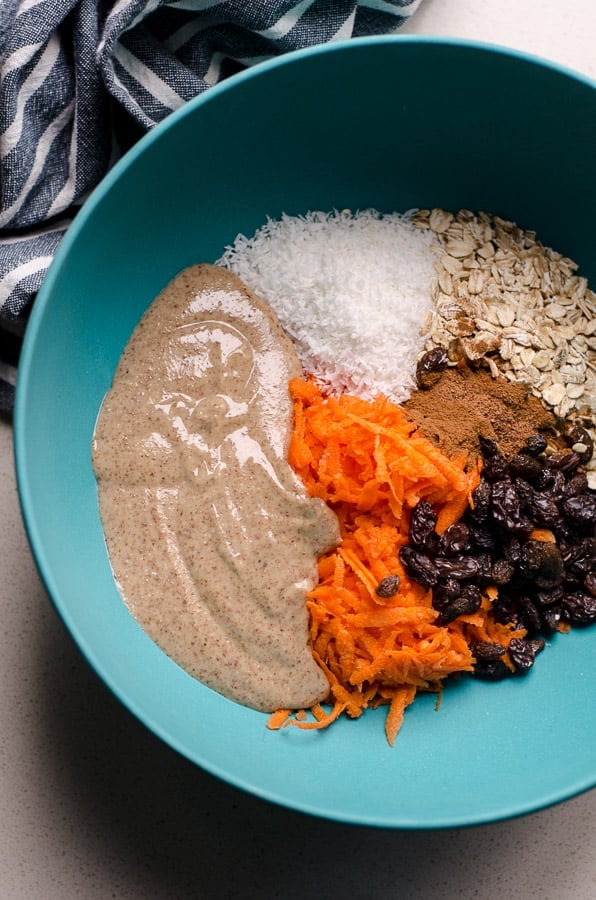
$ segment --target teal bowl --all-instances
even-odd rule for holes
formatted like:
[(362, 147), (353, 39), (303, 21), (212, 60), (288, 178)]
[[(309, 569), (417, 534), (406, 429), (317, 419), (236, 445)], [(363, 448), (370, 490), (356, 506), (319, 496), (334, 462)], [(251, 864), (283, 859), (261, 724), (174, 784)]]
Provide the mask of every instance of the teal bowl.
[(16, 467), (22, 508), (32, 550), (51, 599), (87, 660), (127, 708), (176, 751), (225, 781), (283, 806), (340, 821), (377, 826), (423, 828), (479, 824), (534, 811), (592, 788), (596, 772), (596, 719), (594, 715), (594, 632), (587, 629), (555, 637), (528, 677), (491, 685), (464, 678), (446, 690), (439, 711), (434, 696), (418, 697), (392, 750), (384, 739), (384, 711), (370, 711), (357, 721), (340, 721), (324, 732), (267, 731), (267, 716), (230, 702), (189, 677), (145, 635), (122, 604), (110, 570), (100, 523), (90, 449), (96, 416), (124, 346), (144, 310), (168, 280), (189, 263), (215, 261), (239, 232), (251, 234), (266, 218), (318, 209), (375, 207), (383, 211), (428, 207), (483, 209), (513, 220), (577, 261), (592, 285), (596, 283), (595, 223), (596, 197), (596, 85), (578, 75), (514, 52), (462, 42), (392, 36), (327, 45), (291, 54), (241, 73), (184, 106), (137, 144), (114, 168), (85, 204), (64, 240), (33, 308), (20, 363), (15, 412)]

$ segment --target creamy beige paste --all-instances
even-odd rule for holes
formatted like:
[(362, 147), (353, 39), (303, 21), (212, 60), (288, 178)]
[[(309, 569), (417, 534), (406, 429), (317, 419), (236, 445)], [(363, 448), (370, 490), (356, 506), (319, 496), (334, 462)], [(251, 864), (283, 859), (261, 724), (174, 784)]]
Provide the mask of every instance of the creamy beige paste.
[(197, 679), (231, 699), (261, 710), (308, 707), (328, 695), (328, 682), (309, 649), (306, 592), (317, 582), (316, 557), (340, 541), (336, 516), (320, 501), (310, 498), (286, 460), (293, 418), (287, 382), (302, 371), (294, 349), (268, 306), (232, 274), (217, 266), (199, 265), (184, 270), (161, 293), (142, 318), (124, 352), (98, 418), (93, 445), (93, 463), (98, 483), (99, 505), (111, 565), (123, 599), (139, 624), (170, 657)]

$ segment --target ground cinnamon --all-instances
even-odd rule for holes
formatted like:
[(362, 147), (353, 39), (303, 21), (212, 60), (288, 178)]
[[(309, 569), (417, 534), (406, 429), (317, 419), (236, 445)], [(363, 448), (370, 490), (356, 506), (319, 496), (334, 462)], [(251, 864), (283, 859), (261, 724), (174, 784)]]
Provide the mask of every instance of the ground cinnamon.
[(504, 456), (511, 456), (530, 435), (539, 431), (547, 434), (553, 430), (555, 417), (545, 409), (539, 400), (530, 394), (526, 386), (500, 378), (496, 379), (488, 371), (457, 367), (446, 369), (431, 387), (415, 391), (404, 406), (412, 420), (419, 425), (427, 438), (437, 443), (448, 456), (461, 449), (467, 450), (473, 460), (479, 453), (479, 435), (496, 441)]

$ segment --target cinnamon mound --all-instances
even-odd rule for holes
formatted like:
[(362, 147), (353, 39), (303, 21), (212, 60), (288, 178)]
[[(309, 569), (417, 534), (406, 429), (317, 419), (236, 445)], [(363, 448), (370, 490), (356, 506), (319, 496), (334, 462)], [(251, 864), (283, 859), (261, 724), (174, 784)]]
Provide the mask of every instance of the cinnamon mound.
[(553, 432), (555, 419), (529, 391), (525, 385), (494, 377), (487, 371), (460, 367), (446, 369), (431, 387), (414, 392), (404, 406), (411, 419), (421, 428), (428, 439), (434, 441), (448, 456), (465, 448), (473, 460), (480, 453), (479, 435), (496, 441), (502, 454), (510, 458), (529, 437), (536, 432)]

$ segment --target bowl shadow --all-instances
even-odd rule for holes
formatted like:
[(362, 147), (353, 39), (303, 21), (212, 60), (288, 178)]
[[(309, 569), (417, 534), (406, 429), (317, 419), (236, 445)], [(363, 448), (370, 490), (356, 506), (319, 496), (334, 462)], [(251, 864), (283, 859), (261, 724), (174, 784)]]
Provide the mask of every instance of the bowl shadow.
[[(554, 877), (561, 881), (562, 896), (570, 896), (562, 834), (572, 833), (573, 808), (585, 798), (578, 798), (559, 807), (514, 820), (471, 828), (407, 831), (361, 827), (324, 820), (271, 804), (222, 782), (176, 753), (141, 724), (111, 693), (86, 662), (55, 615), (40, 632), (39, 665), (43, 673), (39, 706), (46, 716), (38, 725), (50, 758), (47, 767), (53, 778), (52, 791), (68, 805), (83, 829), (92, 826), (95, 859), (110, 880), (112, 860), (118, 859), (125, 881), (142, 878), (142, 897), (229, 898), (257, 896), (263, 898), (348, 895), (353, 898), (394, 897), (397, 889), (409, 898), (471, 896), (490, 897), (505, 870), (513, 885), (526, 879), (528, 854), (539, 855), (546, 866), (554, 857), (560, 861)], [(469, 856), (474, 845), (475, 869), (473, 876), (462, 864)]]

